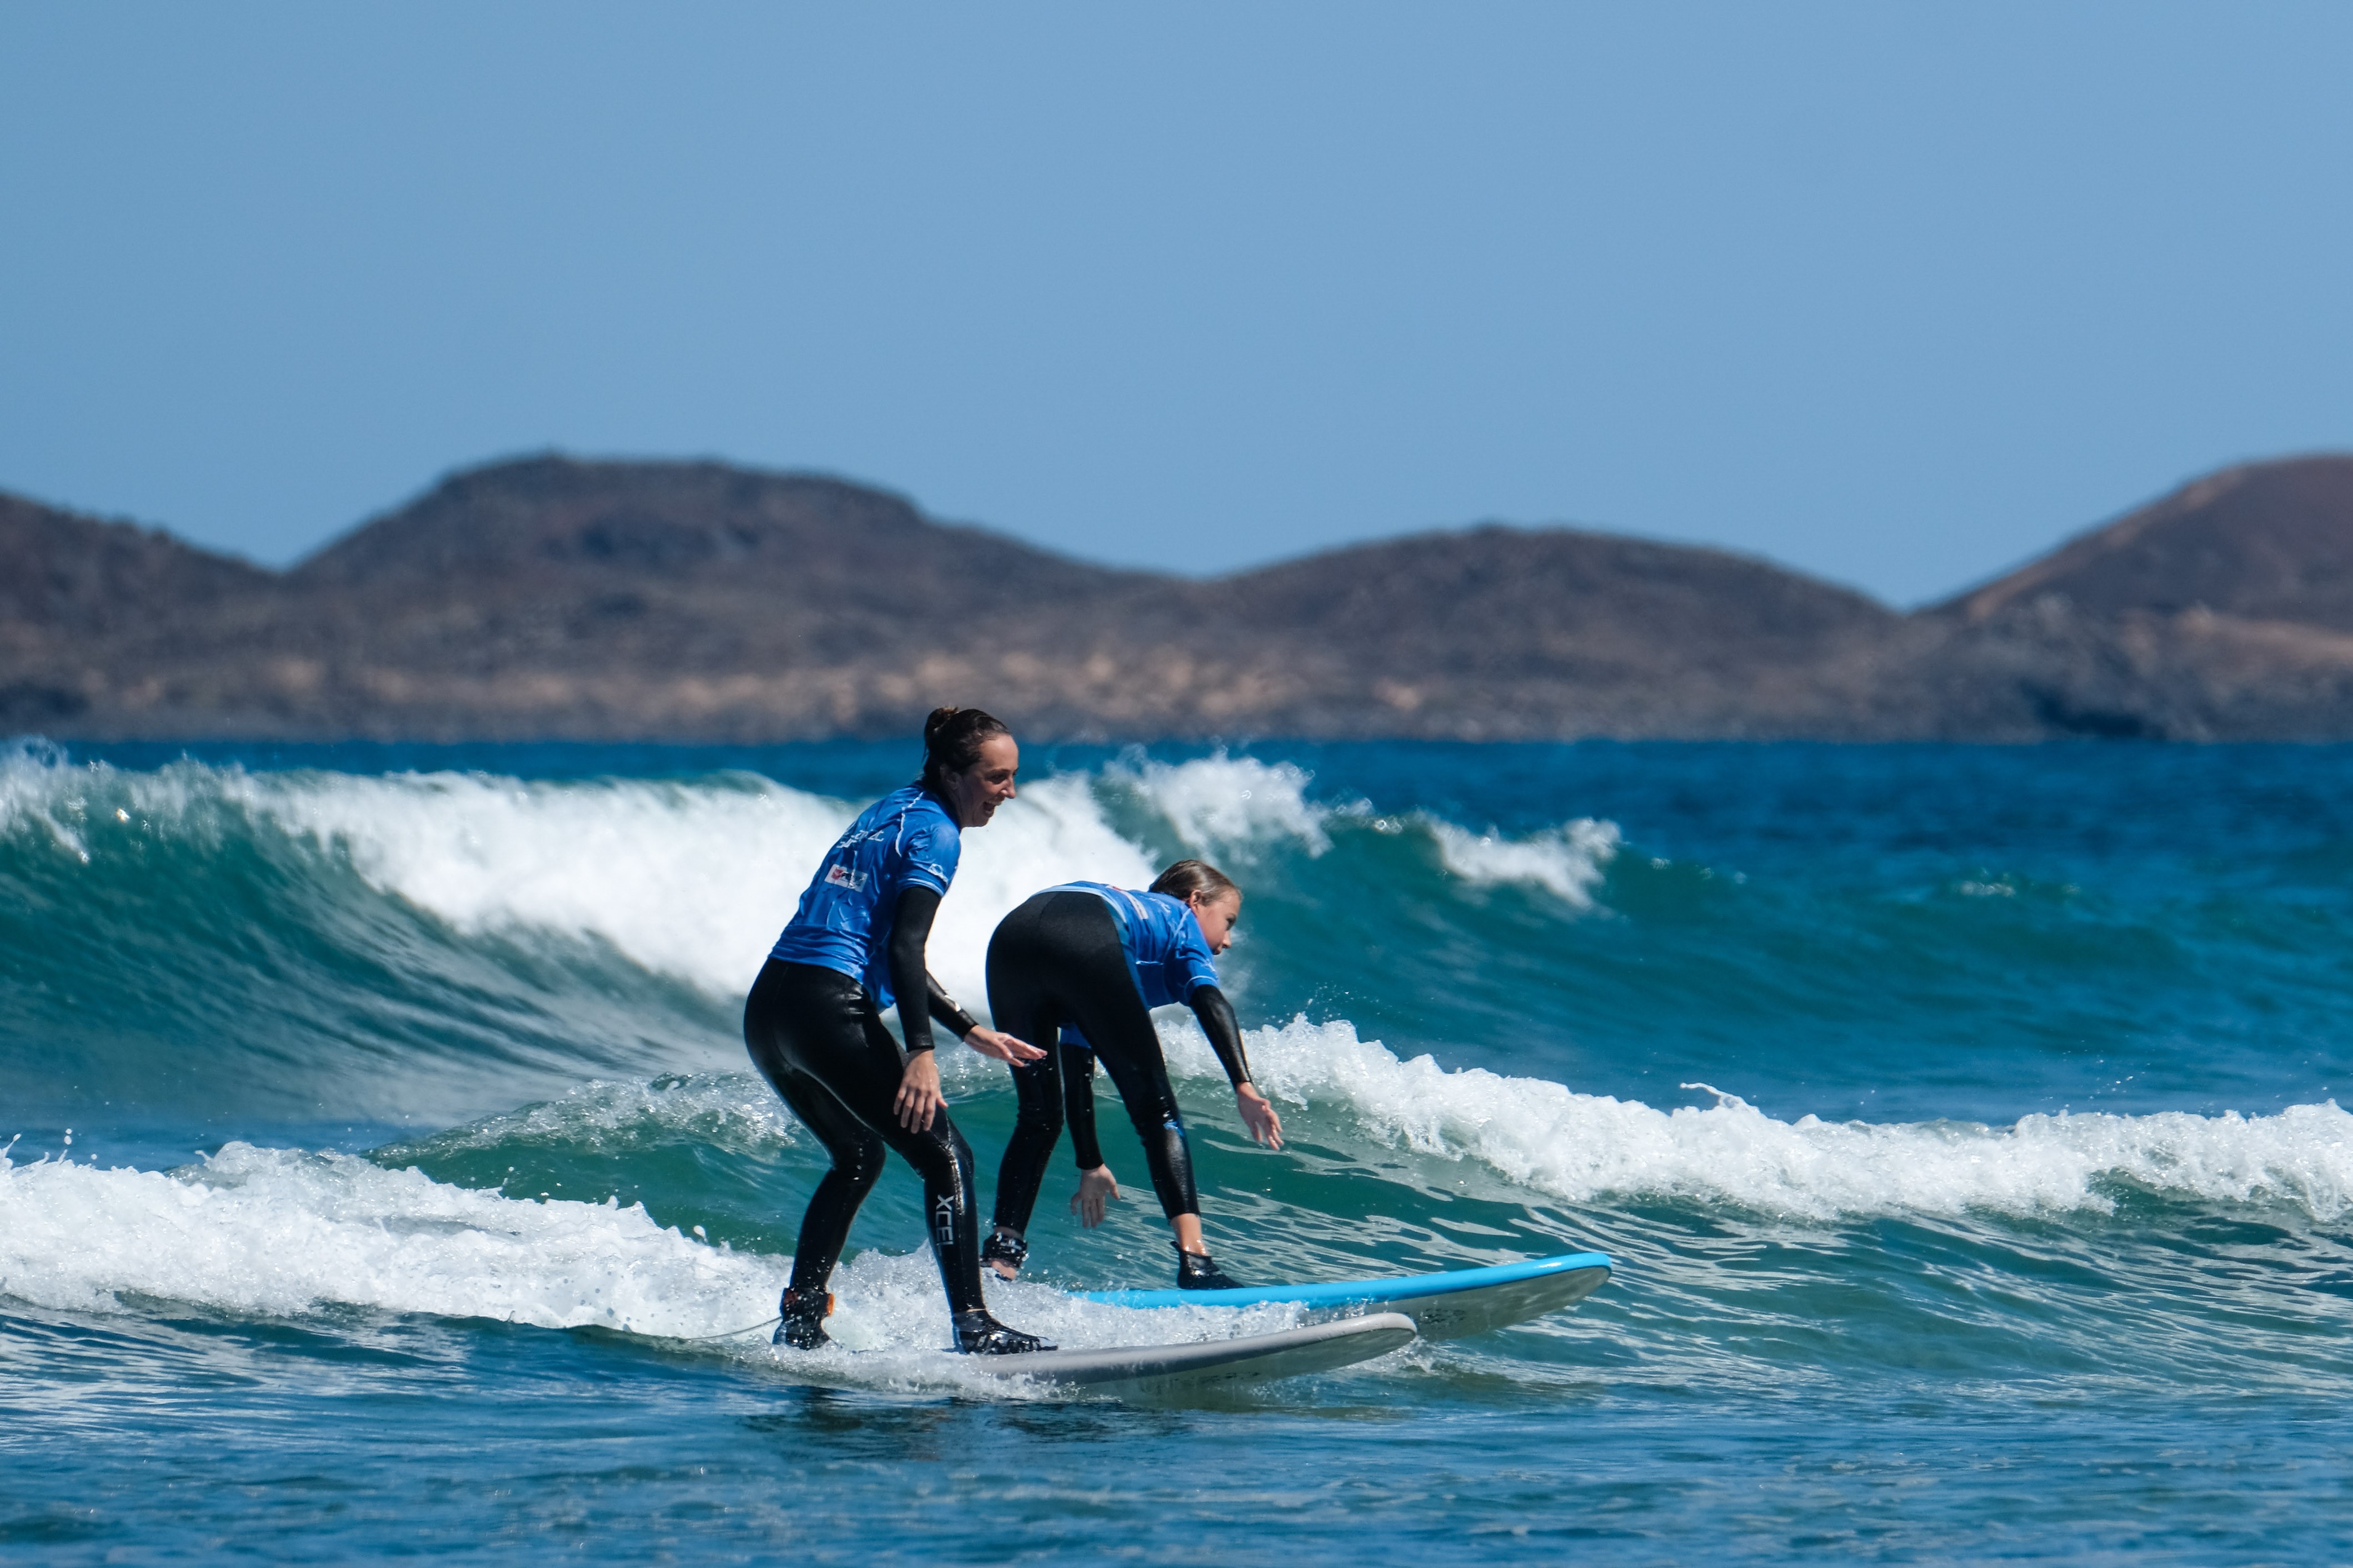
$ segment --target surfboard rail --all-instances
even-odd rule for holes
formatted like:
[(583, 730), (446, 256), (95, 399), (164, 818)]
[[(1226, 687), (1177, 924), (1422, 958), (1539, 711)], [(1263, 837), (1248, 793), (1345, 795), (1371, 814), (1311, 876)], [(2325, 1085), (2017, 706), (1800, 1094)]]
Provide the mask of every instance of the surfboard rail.
[(1380, 1356), (1413, 1342), (1418, 1332), (1411, 1320), (1398, 1313), (1378, 1313), (1237, 1338), (1163, 1344), (1045, 1352), (1013, 1356), (968, 1358), (974, 1371), (1085, 1389), (1092, 1393), (1158, 1392), (1225, 1384), (1261, 1382), (1327, 1372)]
[(1271, 1303), (1297, 1305), (1316, 1312), (1356, 1314), (1394, 1311), (1411, 1319), (1424, 1338), (1453, 1338), (1506, 1326), (1569, 1306), (1609, 1279), (1615, 1268), (1606, 1254), (1586, 1252), (1471, 1268), (1396, 1278), (1240, 1288), (1228, 1290), (1097, 1290), (1074, 1293), (1083, 1300), (1141, 1309), (1188, 1306), (1245, 1307)]

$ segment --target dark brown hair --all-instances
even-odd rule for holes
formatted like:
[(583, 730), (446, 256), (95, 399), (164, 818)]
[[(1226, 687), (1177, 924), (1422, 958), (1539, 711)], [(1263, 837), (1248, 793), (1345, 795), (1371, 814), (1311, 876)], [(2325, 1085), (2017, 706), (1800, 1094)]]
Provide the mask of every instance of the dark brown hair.
[(1217, 868), (1198, 859), (1186, 858), (1174, 863), (1165, 869), (1151, 885), (1149, 891), (1168, 895), (1187, 902), (1197, 894), (1213, 903), (1229, 892), (1240, 893), (1238, 886)]
[(934, 709), (923, 727), (925, 753), (920, 782), (935, 792), (945, 794), (949, 776), (968, 771), (977, 763), (983, 743), (992, 736), (1010, 733), (1003, 723), (984, 710), (949, 706)]

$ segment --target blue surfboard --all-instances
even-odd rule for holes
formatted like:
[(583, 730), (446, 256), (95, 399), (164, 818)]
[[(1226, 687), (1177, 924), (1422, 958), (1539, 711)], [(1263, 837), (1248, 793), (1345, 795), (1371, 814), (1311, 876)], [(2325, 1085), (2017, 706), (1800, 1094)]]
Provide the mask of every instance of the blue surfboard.
[(1295, 1304), (1318, 1313), (1345, 1314), (1398, 1312), (1412, 1320), (1422, 1338), (1456, 1338), (1520, 1322), (1573, 1304), (1609, 1280), (1613, 1266), (1606, 1255), (1588, 1252), (1460, 1270), (1396, 1278), (1212, 1290), (1110, 1290), (1075, 1293), (1082, 1300), (1134, 1308), (1191, 1306), (1244, 1307), (1266, 1303)]

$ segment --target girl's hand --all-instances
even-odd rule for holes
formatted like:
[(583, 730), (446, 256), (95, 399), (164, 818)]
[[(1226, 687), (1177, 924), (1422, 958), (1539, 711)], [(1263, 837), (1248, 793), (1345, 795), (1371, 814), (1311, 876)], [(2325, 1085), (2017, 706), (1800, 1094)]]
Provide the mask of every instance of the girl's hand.
[(1042, 1059), (1047, 1052), (1012, 1036), (984, 1026), (976, 1026), (964, 1038), (965, 1043), (980, 1054), (1013, 1066)]
[(1115, 1178), (1106, 1164), (1082, 1173), (1080, 1185), (1070, 1205), (1071, 1211), (1079, 1215), (1083, 1227), (1092, 1229), (1104, 1220), (1106, 1202), (1119, 1200), (1120, 1194)]
[(939, 1072), (934, 1050), (915, 1051), (907, 1061), (893, 1107), (902, 1126), (913, 1132), (929, 1131), (935, 1114), (944, 1108), (944, 1100), (941, 1091)]
[(1254, 1085), (1246, 1082), (1236, 1089), (1237, 1107), (1243, 1121), (1256, 1142), (1271, 1149), (1280, 1149), (1282, 1145), (1282, 1128), (1279, 1117), (1269, 1100)]

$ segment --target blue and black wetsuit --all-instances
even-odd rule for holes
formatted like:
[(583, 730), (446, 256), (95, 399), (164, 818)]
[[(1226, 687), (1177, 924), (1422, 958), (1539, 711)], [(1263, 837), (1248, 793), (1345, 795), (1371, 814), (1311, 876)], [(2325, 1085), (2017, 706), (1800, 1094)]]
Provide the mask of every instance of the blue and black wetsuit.
[[(889, 794), (864, 812), (828, 853), (750, 992), (744, 1028), (751, 1058), (796, 1115), (824, 1143), (834, 1163), (813, 1194), (800, 1228), (779, 1338), (803, 1346), (821, 1342), (826, 1286), (860, 1205), (880, 1175), (886, 1144), (909, 1161), (923, 1178), (927, 1226), (961, 1341), (966, 1349), (1028, 1349), (1029, 1344), (985, 1342), (984, 1327), (1007, 1335), (983, 1311), (971, 1153), (943, 1109), (924, 1131), (908, 1131), (894, 1108), (908, 1056), (933, 1048), (932, 1018), (964, 1035), (975, 1026), (927, 975), (923, 950), (939, 901), (955, 877), (961, 831), (941, 798), (918, 784)], [(905, 1055), (880, 1016), (896, 1001), (918, 1001), (899, 1009)]]
[(999, 923), (987, 952), (987, 984), (996, 1026), (1036, 1045), (1053, 1042), (1045, 1059), (1013, 1068), (1018, 1101), (1018, 1122), (1000, 1168), (993, 1220), (1000, 1230), (1021, 1235), (1067, 1114), (1081, 1170), (1103, 1164), (1094, 1129), (1092, 1076), (1098, 1058), (1116, 1086), (1145, 1152), (1155, 1191), (1167, 1217), (1199, 1213), (1186, 1134), (1148, 1009), (1181, 1002), (1190, 1005), (1235, 1087), (1250, 1081), (1237, 1020), (1219, 984), (1214, 963), (1193, 911), (1176, 897), (1075, 882), (1035, 895)]

